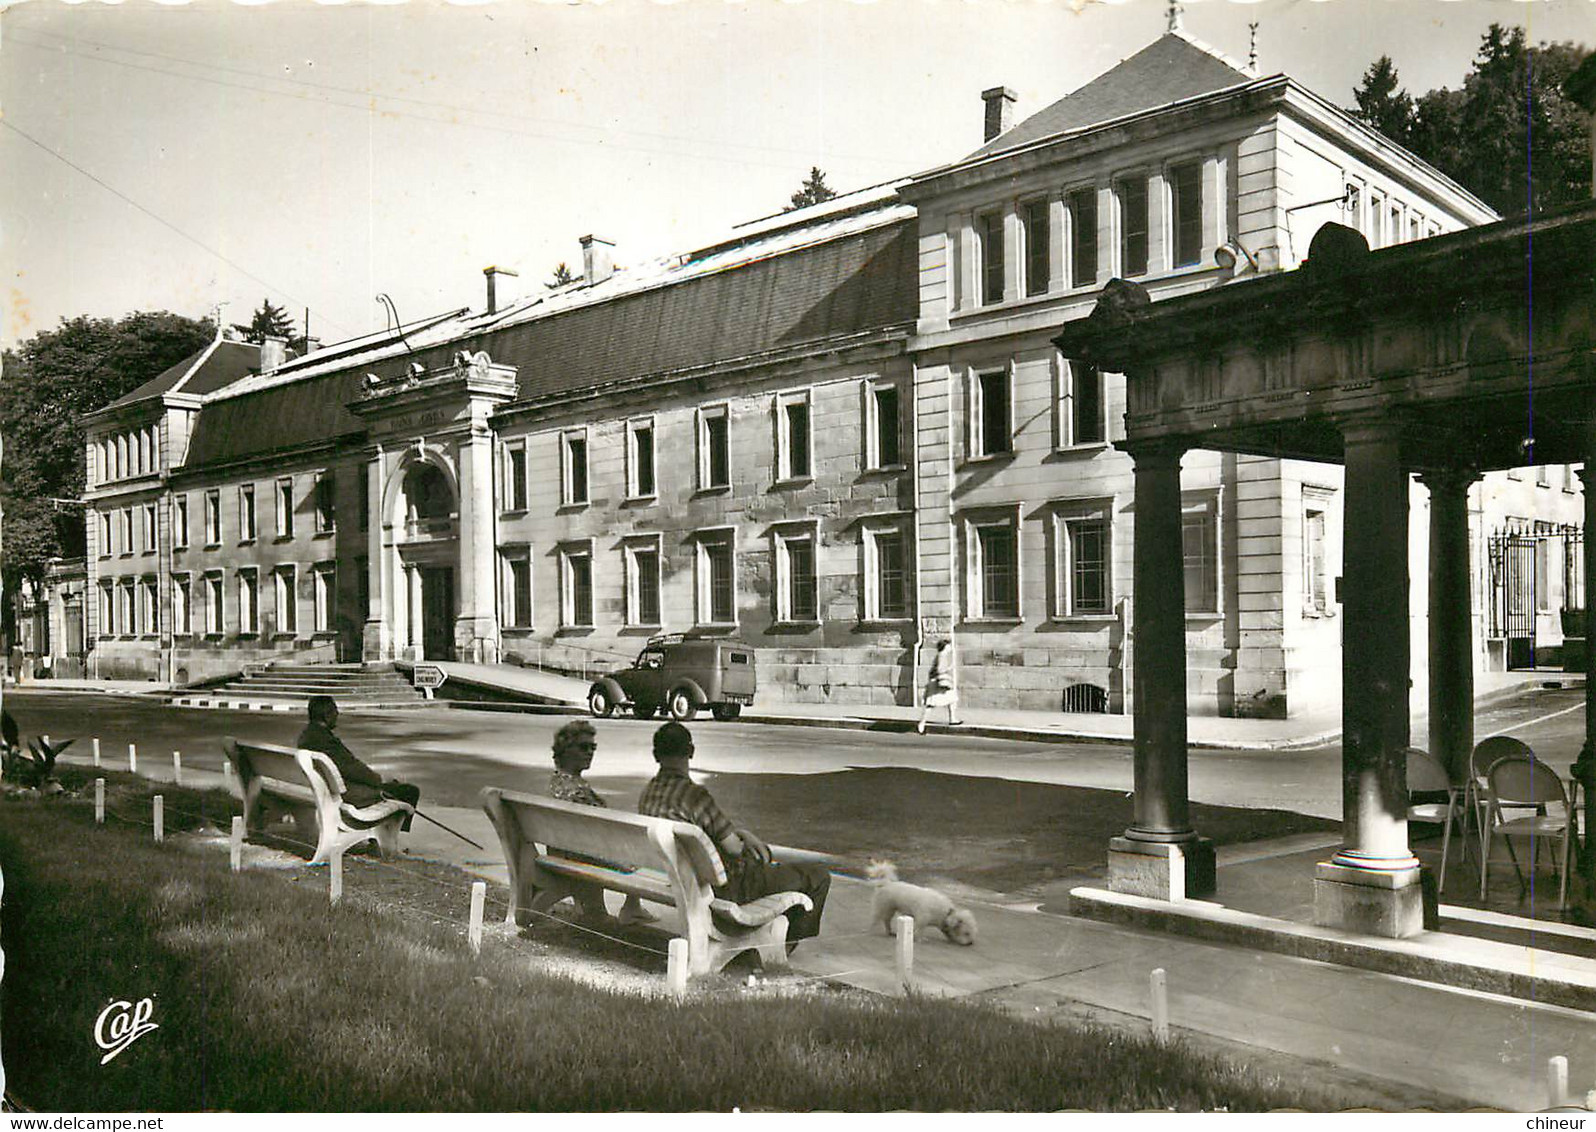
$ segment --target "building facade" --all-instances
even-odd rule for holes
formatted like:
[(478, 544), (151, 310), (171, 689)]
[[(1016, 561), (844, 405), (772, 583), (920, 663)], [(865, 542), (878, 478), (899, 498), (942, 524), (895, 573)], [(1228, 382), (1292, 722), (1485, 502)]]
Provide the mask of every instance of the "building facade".
[[(609, 244), (585, 236), (583, 277), (523, 303), (498, 303), (490, 268), (487, 304), (297, 356), (222, 340), (89, 419), (89, 642), (98, 673), (191, 681), (271, 659), (431, 658), (538, 664), (585, 672), (618, 664), (659, 631), (736, 635), (759, 650), (761, 695), (796, 701), (911, 704), (934, 639), (955, 636), (967, 701), (1001, 707), (1124, 712), (1132, 701), (1132, 458), (1117, 448), (1130, 393), (1122, 376), (1067, 364), (1050, 340), (1063, 322), (1087, 315), (1111, 278), (1136, 279), (1157, 299), (1300, 265), (1315, 231), (1332, 220), (1358, 229), (1375, 248), (1429, 237), (1493, 219), (1469, 193), (1283, 75), (1263, 77), (1174, 31), (1072, 94), (1015, 124), (1006, 88), (985, 92), (986, 144), (966, 158), (912, 177), (740, 227), (690, 253), (617, 271)], [(1280, 716), (1339, 701), (1340, 467), (1240, 453), (1192, 452), (1181, 467), (1190, 706), (1196, 712)], [(1581, 513), (1560, 469), (1528, 469), (1522, 482), (1476, 486), (1481, 642), (1489, 642), (1493, 533), (1512, 517), (1547, 535)], [(1547, 607), (1540, 640), (1554, 646), (1559, 630)]]

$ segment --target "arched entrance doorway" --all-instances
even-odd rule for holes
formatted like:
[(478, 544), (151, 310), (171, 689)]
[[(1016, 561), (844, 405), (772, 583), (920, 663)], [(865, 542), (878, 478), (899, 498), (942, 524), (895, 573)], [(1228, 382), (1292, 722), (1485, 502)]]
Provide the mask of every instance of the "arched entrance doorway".
[(397, 652), (411, 660), (454, 660), (454, 630), (458, 609), (456, 570), (458, 558), (458, 500), (452, 479), (430, 454), (410, 461), (400, 472), (399, 489), (393, 501), (392, 523), (395, 576), (393, 615)]

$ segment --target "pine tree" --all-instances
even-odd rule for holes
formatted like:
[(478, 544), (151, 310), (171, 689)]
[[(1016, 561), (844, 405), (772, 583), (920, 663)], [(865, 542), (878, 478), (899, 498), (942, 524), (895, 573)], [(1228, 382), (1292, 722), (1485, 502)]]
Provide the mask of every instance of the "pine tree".
[(552, 274), (551, 280), (544, 285), (549, 289), (556, 289), (571, 283), (577, 278), (564, 261), (558, 263)]
[(245, 341), (257, 344), (264, 342), (267, 337), (278, 337), (286, 339), (295, 339), (295, 329), (293, 321), (284, 308), (275, 305), (263, 297), (262, 307), (255, 311), (249, 324), (233, 324), (232, 329), (243, 335)]
[(1400, 88), (1396, 69), (1390, 57), (1382, 55), (1364, 74), (1361, 84), (1354, 92), (1357, 108), (1355, 116), (1393, 141), (1406, 146), (1413, 128), (1414, 102), (1405, 90)]
[(839, 195), (825, 183), (825, 173), (817, 166), (813, 166), (808, 177), (799, 190), (790, 196), (791, 203), (784, 211), (791, 211), (827, 201)]

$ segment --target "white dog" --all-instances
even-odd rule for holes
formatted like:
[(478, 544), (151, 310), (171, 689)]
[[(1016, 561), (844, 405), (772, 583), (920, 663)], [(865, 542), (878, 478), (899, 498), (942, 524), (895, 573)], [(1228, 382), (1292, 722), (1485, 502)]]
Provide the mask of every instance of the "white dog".
[(898, 880), (895, 865), (885, 861), (872, 861), (866, 874), (877, 886), (874, 901), (872, 926), (879, 926), (889, 934), (893, 934), (892, 920), (896, 915), (905, 914), (913, 919), (916, 931), (927, 926), (937, 927), (953, 943), (968, 946), (975, 942), (977, 926), (974, 916), (968, 909), (957, 907), (950, 898), (938, 891)]

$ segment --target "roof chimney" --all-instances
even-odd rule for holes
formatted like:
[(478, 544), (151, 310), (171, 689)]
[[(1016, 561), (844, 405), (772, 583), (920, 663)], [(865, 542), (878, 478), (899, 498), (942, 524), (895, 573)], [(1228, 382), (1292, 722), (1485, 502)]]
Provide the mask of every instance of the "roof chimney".
[(599, 283), (609, 278), (614, 272), (613, 253), (614, 243), (592, 235), (586, 235), (579, 238), (583, 253), (584, 281), (589, 284)]
[(984, 91), (981, 96), (985, 105), (985, 118), (984, 141), (988, 143), (1011, 127), (1013, 106), (1017, 99), (1017, 95), (1012, 89), (999, 86)]
[[(507, 305), (513, 300), (513, 285), (507, 281), (518, 277), (518, 273), (512, 270), (496, 266), (490, 266), (483, 269), (486, 280), (486, 312), (490, 314), (496, 313), (501, 301)], [(502, 277), (506, 280), (502, 284), (498, 281)]]
[(260, 374), (266, 375), (274, 372), (281, 367), (286, 359), (287, 338), (267, 335), (260, 344)]

